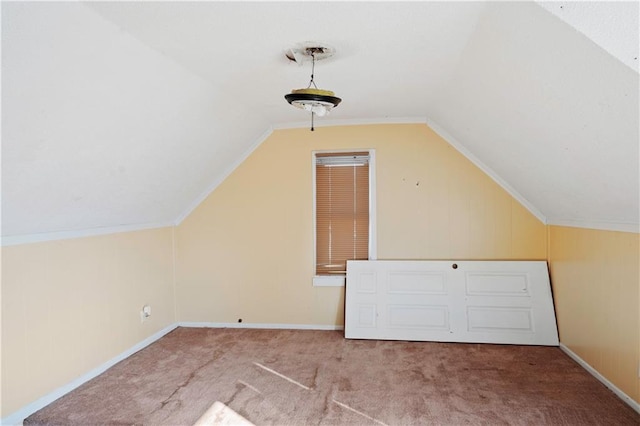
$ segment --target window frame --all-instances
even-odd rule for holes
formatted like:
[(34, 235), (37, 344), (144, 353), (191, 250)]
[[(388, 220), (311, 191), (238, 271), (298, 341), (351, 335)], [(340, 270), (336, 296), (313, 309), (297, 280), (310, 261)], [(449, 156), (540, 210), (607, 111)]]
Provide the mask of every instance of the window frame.
[(314, 275), (312, 281), (313, 287), (345, 287), (346, 275), (315, 275), (317, 258), (316, 247), (317, 234), (316, 217), (316, 154), (340, 153), (361, 152), (368, 152), (369, 158), (369, 223), (368, 260), (377, 260), (376, 210), (376, 172), (375, 149), (367, 148), (354, 148), (350, 149), (326, 150), (315, 150), (311, 152), (312, 174), (312, 203), (313, 225), (313, 266)]

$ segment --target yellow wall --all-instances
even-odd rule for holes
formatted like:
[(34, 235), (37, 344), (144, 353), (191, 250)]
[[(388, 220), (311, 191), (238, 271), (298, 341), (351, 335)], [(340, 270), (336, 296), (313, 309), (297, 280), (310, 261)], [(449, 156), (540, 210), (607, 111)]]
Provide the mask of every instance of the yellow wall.
[(330, 326), (343, 324), (343, 288), (313, 288), (312, 150), (374, 148), (376, 152), (378, 259), (546, 259), (547, 242), (545, 226), (487, 176), (424, 124), (399, 124), (317, 128), (314, 133), (307, 129), (291, 129), (274, 131), (176, 230), (176, 266), (177, 316), (180, 321), (235, 322), (240, 318), (249, 323), (313, 324)]
[(639, 234), (565, 227), (549, 226), (550, 245), (549, 262), (560, 337), (560, 341), (620, 389), (636, 401), (640, 403), (640, 380), (637, 375), (640, 362), (640, 271)]
[[(95, 237), (2, 247), (2, 418), (97, 367), (162, 329), (175, 322), (174, 308), (172, 227)], [(142, 324), (139, 313), (144, 304), (152, 305), (152, 317)]]
[[(549, 259), (561, 341), (637, 402), (640, 398), (637, 370), (640, 359), (640, 297), (638, 234), (544, 226), (508, 194), (426, 126), (417, 124), (357, 126), (278, 130), (227, 178), (179, 227), (175, 227), (2, 248), (2, 387), (2, 418), (66, 384), (178, 320), (201, 322), (234, 322), (241, 317), (247, 323), (343, 325), (343, 288), (312, 287), (313, 266), (312, 193), (312, 150), (374, 148), (376, 152), (378, 259)], [(141, 325), (139, 311), (144, 303), (152, 304), (153, 318)], [(176, 236), (174, 266), (172, 232)]]

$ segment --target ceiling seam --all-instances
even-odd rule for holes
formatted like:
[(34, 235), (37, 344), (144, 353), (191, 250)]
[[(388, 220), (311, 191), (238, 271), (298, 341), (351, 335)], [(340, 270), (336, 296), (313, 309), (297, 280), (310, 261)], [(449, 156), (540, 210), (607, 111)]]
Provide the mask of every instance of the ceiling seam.
[(136, 36), (125, 28), (119, 25), (105, 16), (85, 2), (81, 2), (82, 6), (93, 14), (97, 16), (104, 21), (118, 29), (119, 31), (127, 34), (131, 38), (137, 41), (142, 46), (158, 55), (167, 61), (173, 64), (190, 75), (197, 78), (199, 81), (203, 82), (215, 93), (224, 93), (224, 91), (219, 90), (213, 83), (169, 56), (163, 52), (151, 46), (147, 43)]
[[(561, 15), (553, 12), (541, 3), (551, 3), (548, 1), (535, 0), (534, 3), (539, 7), (544, 10), (556, 19), (569, 26), (575, 31), (595, 45), (616, 61), (624, 65), (632, 70), (636, 73), (640, 73), (640, 69), (636, 68), (632, 64), (628, 63), (613, 52), (609, 47), (605, 46), (582, 28), (578, 27)], [(562, 3), (556, 0), (555, 2), (562, 8)]]

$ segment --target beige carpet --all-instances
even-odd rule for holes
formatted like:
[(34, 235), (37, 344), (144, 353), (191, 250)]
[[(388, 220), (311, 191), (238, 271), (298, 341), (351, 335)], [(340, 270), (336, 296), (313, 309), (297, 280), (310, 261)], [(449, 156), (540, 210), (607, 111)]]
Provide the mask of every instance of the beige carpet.
[(341, 332), (317, 331), (178, 328), (158, 341), (26, 419), (24, 425), (95, 425), (100, 424), (193, 425), (217, 400), (255, 425), (405, 425), (430, 424), (451, 425), (474, 424), (497, 425), (640, 425), (640, 416), (556, 347), (345, 340)]

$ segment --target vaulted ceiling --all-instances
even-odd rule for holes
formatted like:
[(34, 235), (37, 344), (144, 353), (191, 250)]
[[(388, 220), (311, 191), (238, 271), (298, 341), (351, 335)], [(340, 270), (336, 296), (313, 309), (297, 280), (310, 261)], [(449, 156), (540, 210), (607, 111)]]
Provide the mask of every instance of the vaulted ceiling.
[(307, 83), (310, 70), (287, 60), (283, 51), (303, 41), (320, 41), (335, 48), (336, 54), (315, 67), (318, 86), (336, 91), (344, 103), (316, 126), (381, 122), (425, 122), (497, 180), (546, 223), (638, 231), (640, 198), (639, 145), (638, 2), (617, 3), (605, 2), (281, 2), (2, 2), (2, 241), (38, 235), (177, 224), (274, 129), (308, 125), (308, 115), (287, 105), (282, 95)]

